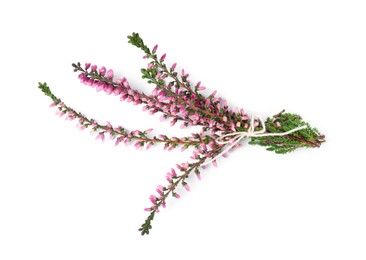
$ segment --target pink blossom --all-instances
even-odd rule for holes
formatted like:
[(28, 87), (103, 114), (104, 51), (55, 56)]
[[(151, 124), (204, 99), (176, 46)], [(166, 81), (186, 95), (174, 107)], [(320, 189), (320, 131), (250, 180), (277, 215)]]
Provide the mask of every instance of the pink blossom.
[(103, 143), (105, 140), (105, 138), (104, 133), (100, 133), (96, 136), (96, 140), (101, 139)]
[(152, 209), (153, 208), (145, 208), (144, 211), (150, 212)]
[(91, 64), (92, 63), (86, 63), (85, 66), (85, 70), (88, 70), (90, 68)]
[(163, 54), (160, 59), (160, 61), (164, 61), (166, 57), (166, 54)]
[(92, 65), (91, 68), (92, 71), (96, 71), (97, 69), (97, 65)]
[(173, 196), (178, 199), (180, 198), (180, 195), (176, 193), (173, 195)]
[(190, 191), (190, 186), (189, 188), (188, 184), (184, 184), (184, 188), (188, 191)]
[(155, 45), (153, 48), (153, 52), (156, 52), (158, 48), (158, 45)]
[[(174, 169), (174, 168), (171, 169), (172, 175), (172, 176), (176, 176), (177, 175), (175, 170)], [(177, 168), (179, 166), (177, 163)]]
[(104, 76), (106, 72), (106, 69), (103, 65), (99, 70), (99, 74), (103, 76)]
[(113, 70), (111, 69), (109, 69), (107, 73), (107, 77), (111, 79), (113, 78), (114, 74)]
[(174, 63), (171, 67), (171, 71), (174, 71), (177, 65), (177, 63)]
[(120, 94), (122, 90), (121, 88), (116, 88), (113, 90), (113, 94), (116, 96)]
[(201, 180), (201, 174), (199, 173), (196, 174), (198, 180)]
[(51, 103), (49, 107), (55, 107), (56, 105), (56, 103), (54, 102), (52, 103)]
[(218, 167), (217, 162), (215, 159), (212, 163), (215, 167)]
[(150, 195), (150, 197), (149, 198), (152, 203), (155, 204), (156, 200), (157, 199), (155, 195)]
[(104, 91), (109, 95), (114, 91), (114, 87), (112, 85), (108, 85), (108, 86), (104, 88)]
[(171, 121), (170, 122), (170, 126), (174, 126), (176, 124), (177, 120), (176, 118)]
[(159, 189), (156, 189), (157, 192), (161, 195), (163, 195), (163, 191)]
[(146, 150), (150, 149), (152, 145), (152, 143), (148, 143), (146, 146)]

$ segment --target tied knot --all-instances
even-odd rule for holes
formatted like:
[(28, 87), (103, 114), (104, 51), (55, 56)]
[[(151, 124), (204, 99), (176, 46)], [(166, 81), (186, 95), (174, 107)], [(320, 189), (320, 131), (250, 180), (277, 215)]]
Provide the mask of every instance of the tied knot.
[[(223, 155), (240, 142), (244, 138), (254, 137), (277, 136), (284, 136), (297, 131), (307, 128), (307, 125), (300, 126), (286, 132), (276, 133), (266, 133), (266, 127), (264, 121), (258, 115), (257, 117), (252, 116), (251, 119), (250, 124), (247, 131), (242, 131), (225, 134), (219, 137), (215, 140), (217, 144), (224, 145), (228, 145), (228, 147), (223, 151), (207, 162), (206, 162), (201, 165), (206, 165), (214, 161)], [(256, 127), (255, 122), (256, 117), (258, 119), (259, 125), (263, 126), (261, 130), (255, 130)]]

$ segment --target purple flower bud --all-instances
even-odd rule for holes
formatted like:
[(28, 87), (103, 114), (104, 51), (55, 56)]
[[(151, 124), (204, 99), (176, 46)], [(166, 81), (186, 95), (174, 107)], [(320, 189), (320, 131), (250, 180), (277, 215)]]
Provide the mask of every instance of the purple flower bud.
[(155, 45), (153, 49), (153, 52), (156, 52), (158, 48), (158, 45)]
[(92, 71), (96, 71), (97, 69), (97, 65), (92, 65), (91, 68)]
[(85, 70), (87, 70), (91, 67), (91, 63), (86, 63), (85, 66)]
[(163, 54), (160, 59), (160, 61), (164, 61), (166, 57), (166, 54)]

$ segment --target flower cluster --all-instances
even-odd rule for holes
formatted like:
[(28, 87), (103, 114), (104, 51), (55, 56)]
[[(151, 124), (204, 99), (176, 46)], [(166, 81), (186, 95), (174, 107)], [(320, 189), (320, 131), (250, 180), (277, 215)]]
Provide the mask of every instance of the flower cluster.
[[(150, 196), (151, 205), (144, 210), (150, 213), (140, 229), (142, 235), (150, 233), (151, 223), (156, 213), (166, 206), (166, 201), (169, 196), (180, 198), (176, 190), (179, 185), (190, 191), (187, 181), (192, 173), (201, 179), (201, 170), (210, 163), (217, 167), (216, 159), (221, 156), (226, 157), (226, 151), (240, 146), (239, 142), (227, 149), (226, 144), (218, 141), (224, 139), (228, 142), (232, 141), (229, 134), (257, 129), (261, 129), (270, 135), (264, 136), (251, 136), (249, 144), (265, 146), (269, 150), (278, 153), (285, 153), (290, 152), (300, 147), (319, 147), (324, 140), (324, 136), (301, 119), (298, 115), (281, 112), (268, 119), (263, 124), (258, 120), (254, 120), (242, 109), (230, 109), (226, 100), (218, 97), (216, 91), (206, 96), (202, 93), (206, 88), (199, 82), (193, 85), (189, 79), (189, 74), (183, 69), (179, 74), (176, 70), (177, 64), (168, 67), (165, 62), (166, 54), (157, 56), (157, 45), (151, 50), (146, 46), (141, 38), (136, 32), (127, 38), (131, 44), (143, 50), (144, 58), (148, 60), (147, 67), (141, 69), (142, 77), (154, 87), (148, 95), (133, 88), (125, 77), (116, 79), (113, 70), (86, 63), (83, 67), (80, 62), (72, 64), (74, 71), (78, 73), (78, 78), (82, 83), (106, 94), (118, 96), (121, 101), (126, 101), (135, 105), (143, 105), (142, 109), (151, 115), (161, 113), (160, 121), (169, 121), (171, 127), (179, 123), (181, 128), (192, 126), (201, 126), (201, 131), (182, 138), (168, 136), (163, 134), (157, 135), (152, 135), (153, 129), (130, 131), (120, 125), (116, 127), (109, 123), (101, 124), (95, 120), (87, 117), (64, 104), (61, 100), (54, 95), (46, 83), (39, 83), (39, 88), (54, 101), (51, 106), (57, 108), (57, 114), (71, 121), (78, 120), (77, 127), (81, 130), (89, 128), (96, 138), (104, 141), (107, 135), (114, 140), (116, 145), (133, 143), (136, 149), (149, 148), (156, 143), (162, 143), (164, 150), (171, 150), (179, 147), (183, 151), (190, 147), (193, 147), (192, 161), (179, 163), (166, 174), (167, 185), (157, 185), (155, 195)], [(300, 127), (298, 131), (287, 134), (285, 132)]]

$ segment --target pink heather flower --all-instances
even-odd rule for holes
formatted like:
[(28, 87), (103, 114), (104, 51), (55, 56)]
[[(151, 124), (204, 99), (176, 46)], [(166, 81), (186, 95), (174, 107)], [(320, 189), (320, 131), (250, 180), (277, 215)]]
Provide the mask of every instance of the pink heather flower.
[(178, 199), (180, 198), (180, 195), (176, 193), (173, 195), (173, 196)]
[(187, 169), (189, 165), (188, 162), (184, 162), (186, 163), (182, 163), (183, 168), (186, 169)]
[(201, 143), (200, 146), (201, 149), (203, 150), (207, 150), (207, 147), (205, 143)]
[(184, 146), (181, 147), (181, 152), (185, 151), (188, 147), (184, 145)]
[(177, 65), (177, 63), (174, 63), (171, 67), (171, 71), (174, 71)]
[(222, 118), (224, 122), (227, 122), (228, 120), (226, 116), (225, 116)]
[(111, 79), (113, 78), (114, 74), (113, 70), (111, 69), (109, 69), (107, 73), (107, 77)]
[(129, 84), (127, 80), (123, 82), (123, 86), (126, 88), (130, 88), (130, 82)]
[(201, 180), (201, 174), (197, 173), (196, 175), (198, 180)]
[(92, 63), (87, 63), (86, 62), (85, 67), (86, 70), (90, 68), (91, 64)]
[(145, 133), (149, 133), (153, 131), (153, 128), (149, 128), (151, 129), (147, 129), (145, 132)]
[(87, 126), (83, 125), (81, 126), (80, 126), (79, 130), (81, 131), (85, 129), (86, 127)]
[(155, 45), (153, 48), (153, 52), (156, 52), (158, 48), (158, 45)]
[(166, 54), (163, 54), (160, 59), (160, 61), (164, 61), (166, 57)]
[(96, 91), (99, 92), (104, 89), (104, 85), (102, 84), (98, 84), (96, 87)]
[(97, 69), (97, 65), (92, 65), (91, 68), (92, 71), (96, 71)]
[(250, 118), (246, 115), (243, 115), (241, 118), (243, 121), (248, 120)]
[(235, 126), (233, 122), (230, 122), (230, 129), (234, 132), (236, 132)]
[(166, 201), (162, 202), (162, 204), (161, 204), (163, 208), (166, 208), (166, 203), (164, 202)]
[(157, 188), (163, 191), (164, 190), (164, 186), (160, 185), (158, 185)]
[(152, 145), (152, 143), (148, 143), (146, 146), (146, 150), (150, 149)]
[(177, 118), (176, 118), (171, 121), (170, 122), (170, 126), (174, 126), (176, 124), (177, 120)]
[(171, 169), (172, 175), (172, 176), (176, 176), (176, 172), (173, 168)]
[(281, 124), (278, 122), (276, 122), (276, 125), (277, 127), (281, 127)]
[(54, 101), (53, 103), (51, 103), (49, 107), (55, 107), (56, 105)]
[(197, 90), (202, 91), (206, 89), (206, 87), (202, 86), (201, 86), (197, 88), (199, 89)]
[(99, 70), (99, 74), (103, 76), (104, 76), (106, 72), (106, 69), (103, 65)]
[(212, 163), (215, 167), (218, 167), (217, 162), (215, 159)]
[(145, 208), (144, 211), (150, 212), (152, 209), (153, 208)]
[(96, 140), (101, 139), (103, 143), (105, 140), (105, 138), (104, 133), (101, 133), (96, 136)]
[(114, 88), (112, 85), (108, 85), (108, 86), (104, 88), (104, 91), (109, 95), (113, 92)]
[(161, 195), (163, 195), (163, 191), (157, 188), (156, 191), (157, 192)]
[(122, 90), (120, 89), (122, 88), (116, 88), (113, 90), (113, 94), (116, 96), (120, 94)]
[(121, 141), (120, 138), (117, 138), (115, 144), (116, 147)]
[(157, 198), (155, 197), (157, 196), (152, 195), (151, 194), (149, 198), (152, 203), (155, 204)]
[(190, 191), (190, 188), (187, 183), (186, 185), (185, 183), (184, 188), (188, 191)]

